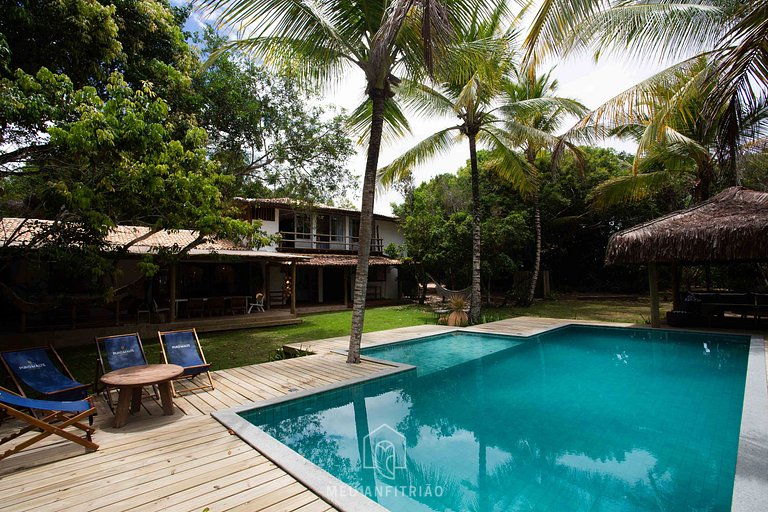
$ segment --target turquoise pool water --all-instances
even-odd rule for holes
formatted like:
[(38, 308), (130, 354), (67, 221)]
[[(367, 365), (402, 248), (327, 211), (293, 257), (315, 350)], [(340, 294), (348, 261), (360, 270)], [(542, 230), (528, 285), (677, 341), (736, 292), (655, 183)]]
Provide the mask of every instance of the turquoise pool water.
[(643, 330), (571, 326), (531, 338), (468, 334), (449, 334), (364, 350), (366, 355), (415, 365), (417, 369), (239, 414), (247, 420), (352, 487), (395, 512), (424, 510), (531, 511), (730, 511), (749, 344), (748, 337)]

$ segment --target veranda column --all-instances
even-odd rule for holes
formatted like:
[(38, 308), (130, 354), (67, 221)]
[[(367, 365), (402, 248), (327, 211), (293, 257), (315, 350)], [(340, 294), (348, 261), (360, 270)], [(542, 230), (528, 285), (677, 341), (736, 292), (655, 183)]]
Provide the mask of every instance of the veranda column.
[(651, 311), (650, 313), (651, 317), (651, 326), (655, 328), (660, 327), (659, 297), (658, 290), (658, 270), (656, 262), (649, 262), (648, 264)]
[(173, 262), (175, 263), (171, 263), (169, 271), (169, 316), (170, 322), (175, 322), (177, 315), (176, 307), (177, 289), (177, 263)]
[(296, 262), (294, 261), (291, 265), (291, 314), (296, 316), (296, 292), (297, 288), (296, 284)]

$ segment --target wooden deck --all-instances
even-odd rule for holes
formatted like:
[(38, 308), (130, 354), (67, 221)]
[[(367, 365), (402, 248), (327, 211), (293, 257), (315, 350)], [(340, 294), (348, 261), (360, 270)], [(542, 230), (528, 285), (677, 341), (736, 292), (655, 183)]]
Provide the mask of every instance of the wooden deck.
[[(535, 317), (517, 317), (467, 328), (461, 330), (471, 332), (492, 332), (520, 336), (532, 336), (563, 325), (576, 322), (583, 324), (598, 325), (629, 326), (634, 324), (624, 323), (611, 323), (576, 320), (569, 320)], [(422, 325), (369, 333), (364, 334), (361, 347), (368, 347), (456, 330), (458, 328), (441, 325)], [(284, 348), (294, 352), (324, 353), (334, 351), (346, 351), (350, 337), (344, 336), (308, 342), (287, 344)]]
[[(110, 427), (113, 417), (102, 401), (99, 405), (98, 429), (93, 438), (101, 446), (97, 452), (87, 452), (72, 444), (52, 440), (46, 445), (17, 454), (0, 462), (0, 492), (4, 508), (16, 511), (133, 511), (137, 510), (190, 511), (287, 511), (316, 512), (334, 509), (265, 457), (235, 436), (210, 416), (210, 412), (362, 376), (372, 376), (386, 369), (387, 365), (366, 361), (359, 365), (346, 365), (343, 356), (330, 351), (346, 348), (347, 336), (294, 346), (315, 351), (316, 355), (213, 372), (216, 390), (183, 395), (175, 401), (182, 413), (162, 417), (160, 406), (145, 400), (147, 408), (129, 419), (128, 424), (120, 430)], [(535, 318), (518, 318), (474, 328), (529, 335), (560, 325), (565, 321)], [(366, 334), (362, 344), (366, 346), (453, 330), (443, 326), (426, 325)]]

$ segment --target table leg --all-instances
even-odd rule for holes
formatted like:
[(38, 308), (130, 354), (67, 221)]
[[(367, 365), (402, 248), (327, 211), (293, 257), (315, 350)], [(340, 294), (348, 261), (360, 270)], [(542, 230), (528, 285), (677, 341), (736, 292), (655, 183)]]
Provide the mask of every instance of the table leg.
[(165, 381), (158, 384), (161, 400), (164, 415), (174, 415), (173, 396), (172, 389), (170, 381)]
[(131, 413), (138, 413), (140, 410), (142, 394), (142, 387), (136, 387), (132, 389), (131, 408)]
[(119, 388), (118, 402), (115, 411), (114, 429), (123, 427), (126, 423), (132, 399), (132, 389), (129, 387)]

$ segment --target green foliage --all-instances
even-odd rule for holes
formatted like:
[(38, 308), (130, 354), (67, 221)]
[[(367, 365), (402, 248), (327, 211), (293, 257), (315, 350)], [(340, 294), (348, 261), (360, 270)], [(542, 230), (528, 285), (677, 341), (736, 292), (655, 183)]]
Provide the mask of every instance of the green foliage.
[[(222, 55), (194, 79), (199, 105), (199, 122), (210, 135), (209, 147), (213, 157), (221, 166), (222, 171), (236, 178), (233, 193), (252, 197), (287, 196), (329, 203), (340, 198), (356, 185), (357, 176), (347, 171), (346, 166), (355, 149), (344, 128), (345, 118), (340, 115), (333, 115), (317, 105), (318, 96), (301, 93), (294, 80), (265, 71), (240, 51), (233, 50)], [(208, 29), (203, 36), (204, 52), (211, 53), (224, 44), (225, 40)]]
[[(470, 208), (470, 174), (468, 164), (455, 175), (445, 174), (439, 175), (409, 192), (404, 204), (394, 206), (394, 213), (403, 219), (402, 225), (408, 256), (423, 267), (425, 271), (451, 288), (462, 288), (468, 285), (471, 273), (472, 235), (472, 220)], [(499, 179), (487, 169), (488, 153), (479, 152), (480, 166), (481, 232), (484, 253), (483, 270), (484, 277), (495, 281), (510, 279), (513, 271), (520, 267), (523, 250), (528, 244), (531, 238), (527, 223), (528, 217), (511, 185)]]
[(118, 39), (118, 25), (114, 18), (116, 10), (114, 5), (103, 5), (96, 0), (23, 1), (1, 0), (0, 7), (0, 29), (8, 48), (8, 57), (4, 64), (5, 73), (0, 72), (0, 77), (7, 78), (18, 69), (34, 76), (43, 66), (55, 73), (65, 74), (78, 87), (92, 83), (94, 79), (105, 75), (104, 64), (114, 61), (123, 48)]
[[(599, 212), (589, 208), (589, 195), (599, 184), (631, 173), (631, 155), (604, 148), (580, 147), (582, 162), (569, 154), (563, 155), (557, 175), (550, 174), (551, 154), (542, 151), (534, 164), (541, 171), (540, 204), (542, 223), (542, 268), (550, 270), (556, 289), (620, 291), (641, 290), (646, 285), (644, 273), (638, 269), (603, 267), (605, 246), (612, 233), (687, 205), (684, 186), (671, 184), (640, 202), (632, 205), (623, 204)], [(455, 175), (443, 174), (413, 189), (402, 204), (394, 207), (395, 214), (401, 217), (408, 255), (434, 277), (454, 289), (468, 285), (471, 256), (471, 234), (468, 227), (470, 185), (469, 168), (465, 165)], [(483, 283), (498, 292), (511, 289), (515, 270), (531, 269), (533, 262), (533, 221), (527, 202), (511, 184), (499, 178), (487, 168), (494, 156), (480, 151), (480, 189), (484, 254)]]
[(322, 109), (305, 107), (311, 99), (298, 93), (288, 80), (267, 74), (237, 55), (196, 76), (200, 63), (197, 50), (190, 47), (181, 28), (190, 8), (172, 8), (167, 0), (117, 0), (106, 6), (92, 0), (74, 0), (4, 3), (0, 2), (0, 214), (53, 220), (43, 235), (45, 246), (41, 251), (29, 244), (3, 248), (0, 270), (15, 258), (36, 258), (67, 270), (79, 293), (112, 295), (118, 260), (137, 239), (125, 241), (123, 247), (106, 244), (106, 234), (118, 224), (146, 226), (151, 231), (185, 229), (197, 230), (199, 236), (186, 247), (168, 247), (153, 259), (144, 259), (139, 268), (147, 275), (155, 275), (163, 264), (211, 238), (225, 238), (257, 246), (267, 242), (258, 225), (235, 220), (240, 213), (230, 200), (234, 192), (249, 191), (243, 178), (231, 165), (236, 151), (241, 164), (245, 155), (258, 150), (268, 155), (269, 171), (262, 182), (277, 189), (277, 181), (294, 194), (316, 199), (329, 199), (348, 190), (355, 178), (341, 171), (353, 148), (343, 132), (340, 116), (327, 121)]

